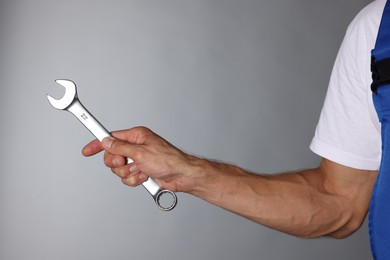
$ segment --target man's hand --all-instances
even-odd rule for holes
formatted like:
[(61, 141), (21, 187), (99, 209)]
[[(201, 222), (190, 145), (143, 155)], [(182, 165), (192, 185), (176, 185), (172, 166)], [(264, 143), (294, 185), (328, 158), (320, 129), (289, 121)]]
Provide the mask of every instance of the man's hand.
[[(121, 178), (123, 183), (130, 186), (135, 186), (139, 185), (146, 180), (149, 176), (155, 179), (164, 189), (168, 189), (174, 191), (185, 191), (181, 184), (183, 184), (188, 167), (192, 157), (184, 153), (150, 130), (144, 127), (136, 127), (131, 129), (113, 132), (112, 134), (115, 138), (106, 137), (101, 143), (96, 139), (84, 147), (82, 151), (83, 155), (87, 156), (91, 156), (105, 150), (104, 158), (104, 162), (107, 167), (111, 168), (112, 172)], [(134, 162), (126, 165), (126, 157), (131, 158)]]

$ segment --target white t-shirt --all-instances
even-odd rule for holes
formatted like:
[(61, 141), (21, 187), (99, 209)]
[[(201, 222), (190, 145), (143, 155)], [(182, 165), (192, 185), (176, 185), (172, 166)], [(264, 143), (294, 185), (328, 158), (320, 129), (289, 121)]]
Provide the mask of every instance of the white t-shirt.
[(374, 47), (385, 3), (385, 0), (376, 0), (363, 9), (350, 24), (348, 28), (334, 65), (326, 97), (319, 121), (310, 148), (314, 152), (322, 157), (343, 165), (358, 169), (375, 170), (379, 168), (381, 156), (381, 141), (380, 124), (373, 104), (370, 86), (372, 81), (370, 68), (371, 56), (371, 51)]

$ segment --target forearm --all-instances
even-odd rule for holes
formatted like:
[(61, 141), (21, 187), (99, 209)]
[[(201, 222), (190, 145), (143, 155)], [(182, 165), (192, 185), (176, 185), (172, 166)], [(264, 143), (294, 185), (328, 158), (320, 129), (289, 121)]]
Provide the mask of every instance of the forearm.
[(213, 204), (240, 215), (263, 225), (294, 235), (304, 237), (315, 237), (332, 234), (346, 225), (351, 218), (350, 214), (351, 210), (346, 210), (349, 202), (342, 197), (328, 192), (318, 174), (319, 168), (293, 173), (287, 173), (269, 176), (251, 174), (235, 166), (197, 159), (193, 159), (191, 165), (188, 169), (191, 173), (187, 174), (188, 178), (182, 182), (182, 189), (187, 192)]

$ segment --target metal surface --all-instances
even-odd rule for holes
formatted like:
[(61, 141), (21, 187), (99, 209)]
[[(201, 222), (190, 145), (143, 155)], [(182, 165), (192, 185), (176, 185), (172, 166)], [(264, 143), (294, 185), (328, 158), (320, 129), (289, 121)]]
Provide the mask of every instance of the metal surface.
[[(112, 136), (98, 121), (82, 104), (78, 98), (76, 85), (73, 81), (67, 80), (57, 80), (55, 81), (66, 89), (64, 96), (60, 99), (55, 99), (49, 95), (46, 95), (51, 105), (56, 109), (69, 111), (101, 142), (105, 137)], [(163, 190), (159, 185), (154, 179), (149, 177), (146, 181), (142, 183), (142, 184), (151, 195), (159, 209), (166, 211), (172, 210), (176, 206), (177, 202), (177, 197), (175, 193), (169, 190)], [(134, 161), (130, 158), (127, 158), (127, 163), (131, 163)], [(168, 198), (168, 203), (166, 203), (166, 198)]]

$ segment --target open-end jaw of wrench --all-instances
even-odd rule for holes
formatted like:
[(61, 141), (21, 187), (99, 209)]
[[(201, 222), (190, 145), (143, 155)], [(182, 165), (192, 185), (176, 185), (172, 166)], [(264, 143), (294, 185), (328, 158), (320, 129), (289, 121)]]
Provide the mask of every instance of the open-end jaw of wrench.
[[(82, 104), (78, 98), (76, 86), (74, 82), (69, 80), (59, 79), (56, 82), (65, 88), (65, 95), (60, 99), (55, 99), (49, 95), (46, 95), (51, 105), (55, 108), (61, 110), (65, 110), (73, 114), (99, 141), (111, 135), (98, 121)], [(159, 209), (166, 211), (172, 210), (177, 205), (177, 197), (175, 193), (169, 190), (163, 190), (155, 180), (149, 177), (146, 181), (142, 183), (142, 184), (151, 195)], [(127, 158), (127, 163), (133, 162), (132, 158)]]

